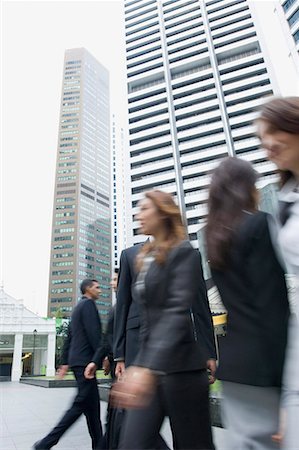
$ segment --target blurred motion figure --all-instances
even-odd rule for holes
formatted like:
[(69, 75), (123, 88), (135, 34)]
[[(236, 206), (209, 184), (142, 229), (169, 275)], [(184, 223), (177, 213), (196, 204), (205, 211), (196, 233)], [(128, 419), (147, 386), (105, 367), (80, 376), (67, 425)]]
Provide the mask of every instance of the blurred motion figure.
[(141, 247), (137, 259), (137, 267), (138, 275), (133, 289), (139, 303), (141, 327), (140, 348), (133, 366), (127, 368), (123, 378), (114, 387), (115, 402), (128, 408), (120, 445), (120, 449), (150, 449), (154, 448), (161, 425), (165, 416), (169, 416), (174, 449), (214, 449), (212, 438), (209, 410), (209, 384), (207, 370), (207, 364), (214, 372), (215, 366), (215, 348), (212, 321), (202, 271), (200, 254), (187, 240), (179, 209), (170, 194), (159, 191), (145, 193), (145, 198), (139, 202), (140, 209), (138, 217), (142, 234), (153, 235), (154, 241), (146, 243)]
[(281, 183), (281, 188), (279, 196), (280, 204), (280, 227), (278, 239), (289, 273), (295, 275), (297, 288), (296, 293), (295, 316), (291, 319), (288, 343), (287, 359), (284, 376), (284, 405), (286, 413), (285, 429), (282, 430), (283, 438), (283, 449), (288, 450), (299, 449), (298, 429), (299, 419), (299, 327), (298, 323), (299, 313), (299, 97), (289, 97), (287, 98), (274, 98), (264, 104), (261, 108), (259, 117), (257, 121), (257, 130), (263, 147), (268, 152), (268, 158), (276, 164), (279, 170)]
[(269, 227), (270, 216), (258, 210), (258, 194), (255, 184), (257, 175), (250, 163), (238, 158), (229, 157), (223, 160), (214, 172), (211, 181), (208, 204), (208, 216), (206, 234), (208, 255), (213, 279), (219, 291), (223, 303), (227, 310), (227, 334), (219, 340), (219, 365), (216, 376), (222, 381), (222, 390), (223, 396), (221, 404), (224, 426), (228, 429), (227, 438), (227, 447), (231, 450), (265, 450), (277, 447), (270, 437), (276, 432), (279, 420), (280, 390), (286, 345), (289, 310), (284, 272), (277, 258), (272, 244)]

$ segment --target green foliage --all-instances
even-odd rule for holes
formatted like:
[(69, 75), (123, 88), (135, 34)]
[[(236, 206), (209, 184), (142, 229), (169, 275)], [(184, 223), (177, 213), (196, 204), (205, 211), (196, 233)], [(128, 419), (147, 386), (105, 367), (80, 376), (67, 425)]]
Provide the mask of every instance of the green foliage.
[[(56, 317), (56, 343), (55, 360), (55, 364), (57, 368), (63, 362), (61, 361), (63, 348), (66, 339), (68, 335), (70, 323), (69, 320), (61, 318), (62, 317)], [(59, 308), (56, 312), (57, 315), (60, 316)]]

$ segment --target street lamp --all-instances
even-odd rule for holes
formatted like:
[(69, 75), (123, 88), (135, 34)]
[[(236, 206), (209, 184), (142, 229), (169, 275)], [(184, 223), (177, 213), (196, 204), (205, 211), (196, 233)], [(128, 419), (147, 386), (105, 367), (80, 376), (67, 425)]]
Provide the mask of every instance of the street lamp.
[(35, 328), (33, 331), (33, 344), (32, 361), (32, 368), (31, 372), (33, 376), (34, 374), (34, 364), (35, 348), (35, 343), (37, 331)]

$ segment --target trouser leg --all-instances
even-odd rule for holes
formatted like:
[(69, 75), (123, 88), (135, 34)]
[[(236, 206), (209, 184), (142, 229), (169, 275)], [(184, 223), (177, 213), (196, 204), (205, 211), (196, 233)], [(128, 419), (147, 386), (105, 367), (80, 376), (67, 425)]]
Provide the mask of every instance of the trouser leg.
[(163, 396), (166, 406), (166, 411), (169, 417), (173, 438), (173, 443), (174, 449), (190, 450), (195, 449), (214, 450), (210, 417), (209, 402), (209, 390), (208, 377), (205, 370), (171, 374), (162, 378), (162, 384)]
[(146, 408), (140, 409), (131, 409), (126, 411), (124, 422), (121, 432), (120, 443), (119, 449), (128, 450), (133, 450), (156, 449), (159, 435), (159, 431), (165, 415), (161, 400), (161, 396), (159, 394), (159, 386), (150, 403)]
[[(39, 448), (44, 449), (48, 449), (57, 444), (60, 438), (81, 415), (82, 413), (87, 414), (90, 420), (91, 413), (89, 410), (96, 414), (97, 428), (95, 425), (95, 421), (91, 420), (90, 427), (91, 425), (91, 430), (90, 434), (93, 442), (96, 446), (102, 435), (102, 432), (99, 420), (99, 405), (98, 407), (99, 399), (97, 387), (95, 391), (96, 380), (86, 380), (84, 376), (84, 367), (74, 367), (73, 371), (77, 382), (78, 392), (70, 408), (66, 412), (56, 426), (52, 429), (50, 433), (39, 442)], [(97, 408), (95, 408), (94, 404), (97, 404)]]
[(96, 449), (100, 448), (102, 436), (101, 411), (100, 413), (100, 401), (96, 379), (95, 377), (93, 380), (88, 380), (92, 382), (89, 391), (88, 395), (86, 398), (86, 409), (84, 410), (84, 414), (86, 418), (89, 433), (91, 437), (92, 441), (92, 449)]
[(271, 387), (261, 387), (228, 382), (224, 381), (222, 384), (223, 395), (221, 405), (222, 414), (224, 425), (227, 430), (226, 446), (231, 450), (264, 450), (277, 449), (278, 445), (270, 437), (278, 431), (279, 423), (280, 389)]
[(284, 396), (285, 420), (285, 425), (284, 438), (283, 442), (282, 449), (287, 450), (298, 450), (299, 448), (298, 430), (299, 418), (299, 391), (293, 390), (289, 390)]

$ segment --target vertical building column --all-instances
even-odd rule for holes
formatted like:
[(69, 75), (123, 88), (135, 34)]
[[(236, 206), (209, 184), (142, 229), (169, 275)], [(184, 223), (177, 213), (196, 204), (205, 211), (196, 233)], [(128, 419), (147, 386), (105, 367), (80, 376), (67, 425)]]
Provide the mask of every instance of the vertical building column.
[(180, 209), (184, 223), (187, 227), (187, 222), (185, 200), (182, 171), (181, 166), (179, 145), (176, 125), (175, 110), (173, 102), (172, 85), (172, 81), (168, 55), (167, 42), (164, 22), (162, 2), (158, 0), (157, 4), (160, 29), (162, 54), (163, 58), (165, 82), (169, 115), (169, 120), (172, 144), (173, 152), (174, 166), (176, 185), (178, 205)]
[(220, 73), (218, 67), (218, 62), (214, 47), (212, 35), (209, 23), (208, 13), (207, 13), (205, 1), (203, 0), (199, 0), (200, 6), (207, 42), (211, 65), (213, 73), (217, 95), (219, 103), (219, 108), (221, 113), (222, 119), (223, 128), (226, 140), (227, 148), (229, 156), (236, 156), (234, 147), (234, 143), (231, 132), (227, 110), (224, 96)]
[(15, 335), (14, 348), (12, 367), (11, 377), (11, 381), (19, 381), (22, 374), (22, 356), (23, 338), (23, 334), (19, 333)]
[(55, 350), (56, 336), (53, 332), (48, 334), (47, 353), (47, 361), (46, 376), (55, 376)]

